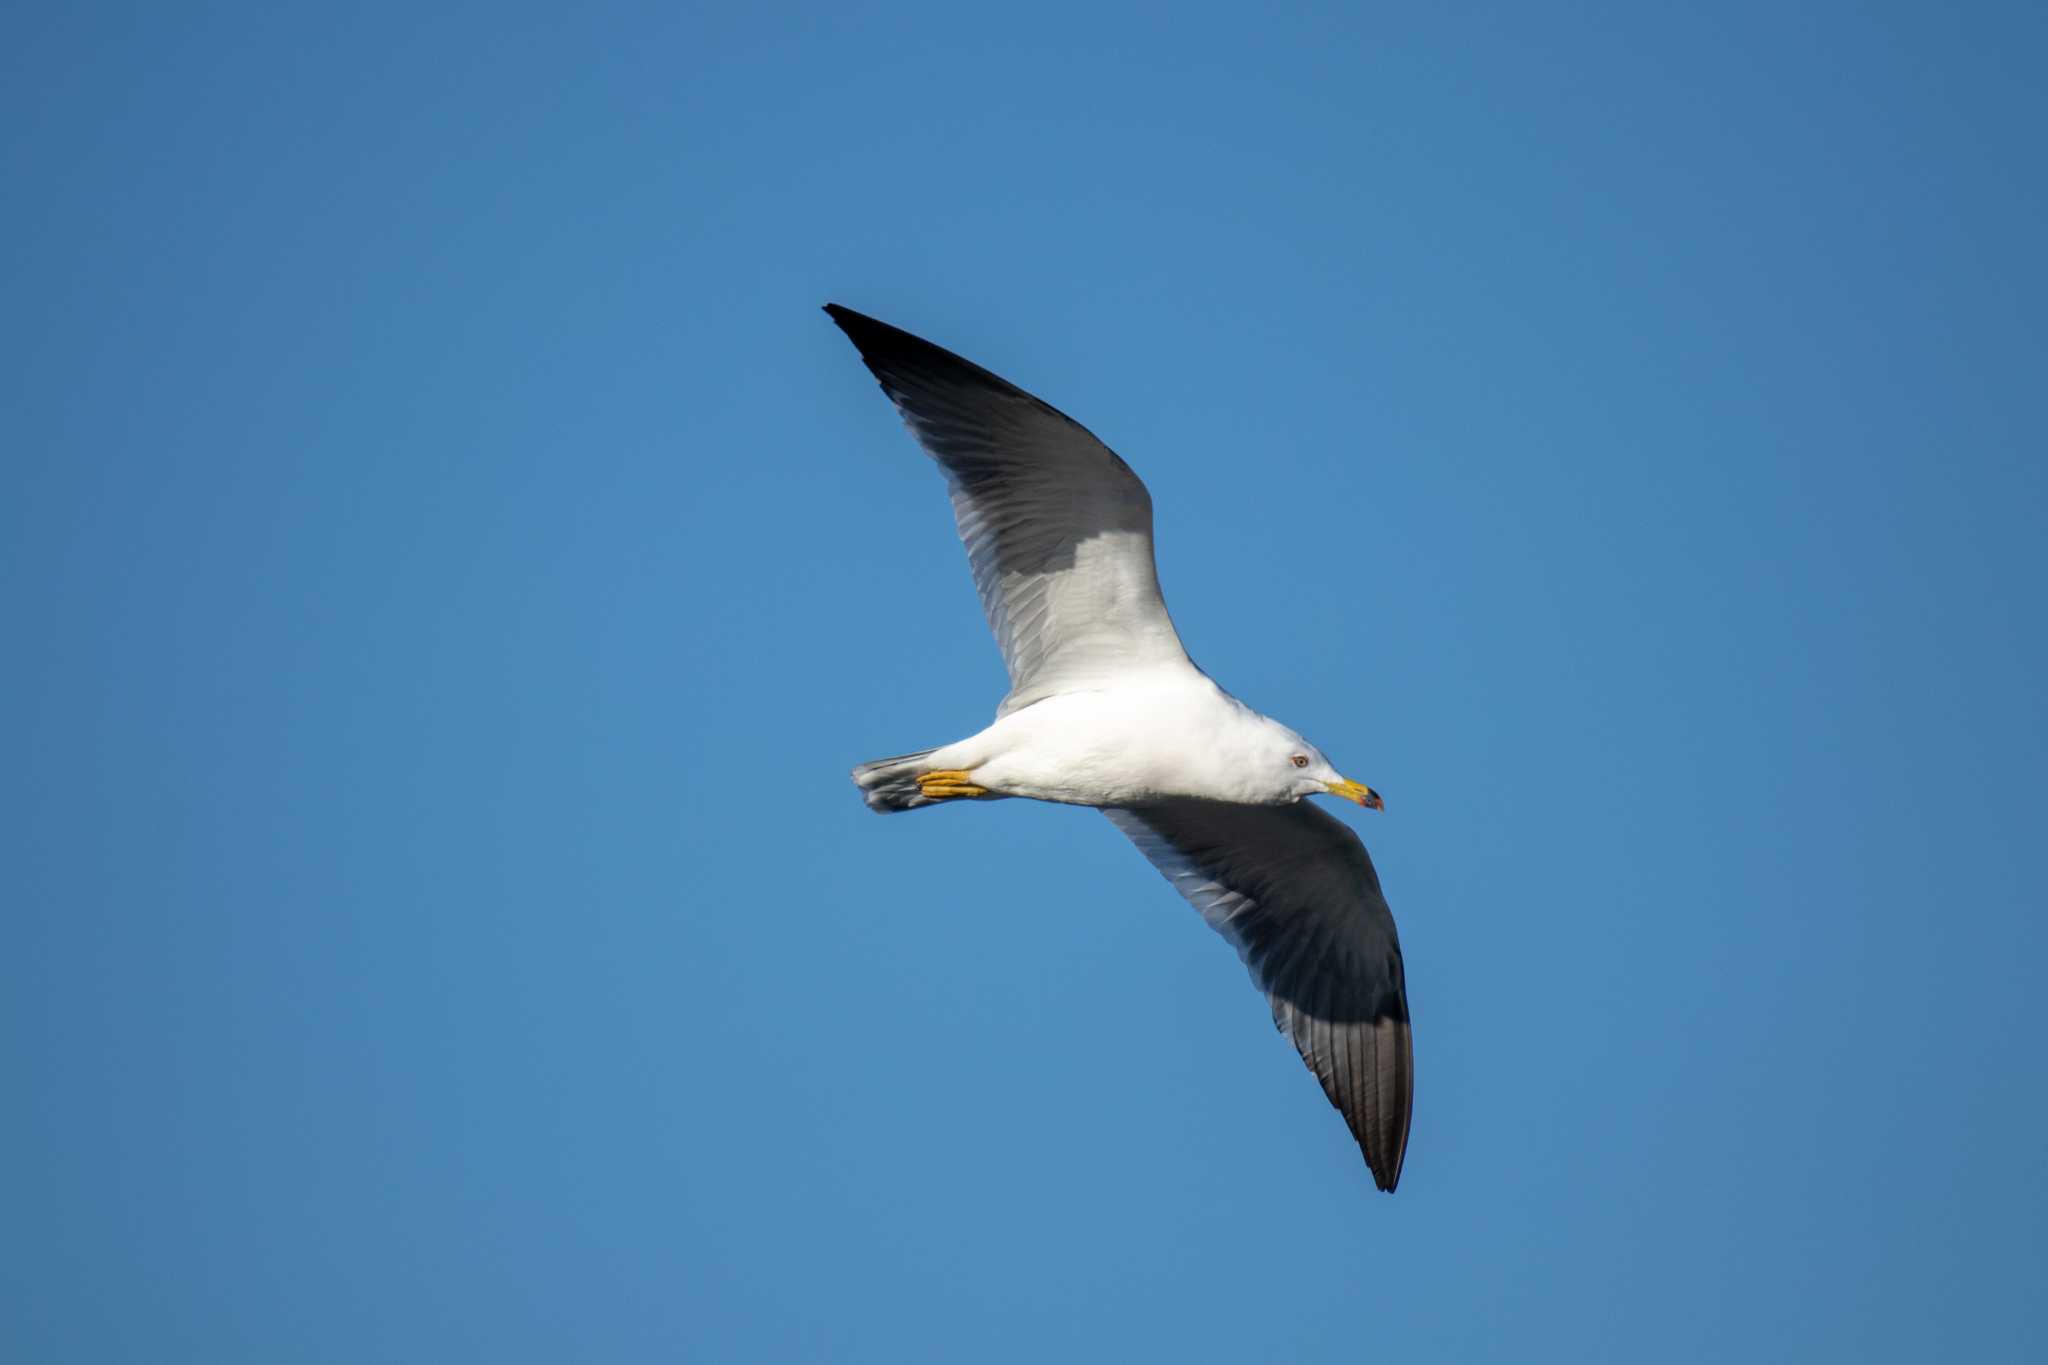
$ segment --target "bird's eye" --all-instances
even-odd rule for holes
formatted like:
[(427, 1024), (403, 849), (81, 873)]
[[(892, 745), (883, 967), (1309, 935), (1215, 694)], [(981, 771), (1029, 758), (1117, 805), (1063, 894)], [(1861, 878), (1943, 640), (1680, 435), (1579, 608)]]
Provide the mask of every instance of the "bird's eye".
[(1306, 755), (1296, 754), (1291, 757), (1292, 764), (1297, 768), (1306, 768), (1309, 764), (1309, 760)]

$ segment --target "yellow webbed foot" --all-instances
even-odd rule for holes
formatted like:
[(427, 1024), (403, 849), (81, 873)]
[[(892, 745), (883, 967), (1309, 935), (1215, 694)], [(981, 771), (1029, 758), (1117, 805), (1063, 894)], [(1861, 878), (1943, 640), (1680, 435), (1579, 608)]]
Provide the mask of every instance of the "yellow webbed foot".
[(983, 796), (989, 794), (986, 788), (976, 785), (969, 780), (969, 773), (957, 770), (938, 770), (919, 775), (918, 782), (921, 794), (928, 799), (935, 800)]

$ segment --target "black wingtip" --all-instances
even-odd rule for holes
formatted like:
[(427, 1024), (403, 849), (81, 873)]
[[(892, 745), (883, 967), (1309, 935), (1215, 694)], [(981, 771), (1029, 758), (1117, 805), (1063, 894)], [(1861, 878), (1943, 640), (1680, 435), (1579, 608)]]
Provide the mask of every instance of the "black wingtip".
[(1401, 1175), (1399, 1154), (1395, 1156), (1390, 1168), (1383, 1154), (1377, 1154), (1361, 1140), (1358, 1145), (1366, 1160), (1366, 1164), (1378, 1192), (1390, 1194), (1394, 1193)]
[(862, 321), (871, 321), (861, 315), (834, 302), (828, 302), (822, 305), (822, 309), (832, 321), (845, 331)]
[(857, 315), (837, 303), (828, 302), (821, 306), (826, 315), (844, 331), (849, 331), (849, 320)]
[(850, 334), (857, 330), (868, 329), (887, 331), (899, 330), (868, 316), (834, 302), (826, 302), (821, 309), (839, 326)]
[(903, 329), (835, 303), (825, 303), (822, 309), (847, 336), (893, 400), (901, 403), (903, 385), (921, 380), (979, 384), (1026, 401), (1068, 422), (1073, 421), (1053, 407), (976, 363)]
[(906, 346), (939, 349), (927, 342), (879, 320), (833, 302), (822, 305), (823, 312), (849, 337), (864, 356), (886, 344), (899, 348)]
[(932, 343), (885, 322), (839, 304), (828, 302), (822, 306), (827, 315), (865, 354), (871, 349), (885, 344), (896, 349), (923, 350), (952, 356)]

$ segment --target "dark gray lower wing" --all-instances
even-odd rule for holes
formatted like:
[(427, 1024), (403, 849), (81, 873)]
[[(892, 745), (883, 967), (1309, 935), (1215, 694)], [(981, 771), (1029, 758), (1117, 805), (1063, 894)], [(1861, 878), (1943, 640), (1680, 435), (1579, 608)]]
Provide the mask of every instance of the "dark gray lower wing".
[(1413, 1100), (1413, 1056), (1403, 965), (1395, 927), (1368, 853), (1350, 826), (1305, 801), (1291, 806), (1265, 807), (1196, 801), (1175, 801), (1104, 812), (1221, 934), (1233, 943), (1270, 1002), (1277, 1027), (1290, 1038), (1350, 1127), (1381, 1190), (1395, 1189), (1405, 1153)]

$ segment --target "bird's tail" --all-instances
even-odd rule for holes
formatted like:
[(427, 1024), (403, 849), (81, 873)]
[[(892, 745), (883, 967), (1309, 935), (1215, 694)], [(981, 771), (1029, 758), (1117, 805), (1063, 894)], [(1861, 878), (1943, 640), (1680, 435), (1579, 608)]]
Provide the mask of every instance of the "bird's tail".
[(880, 759), (858, 765), (852, 771), (852, 778), (862, 790), (863, 798), (870, 809), (881, 814), (909, 810), (937, 803), (935, 799), (923, 795), (917, 780), (919, 774), (927, 768), (925, 761), (934, 750), (928, 749), (908, 754)]

